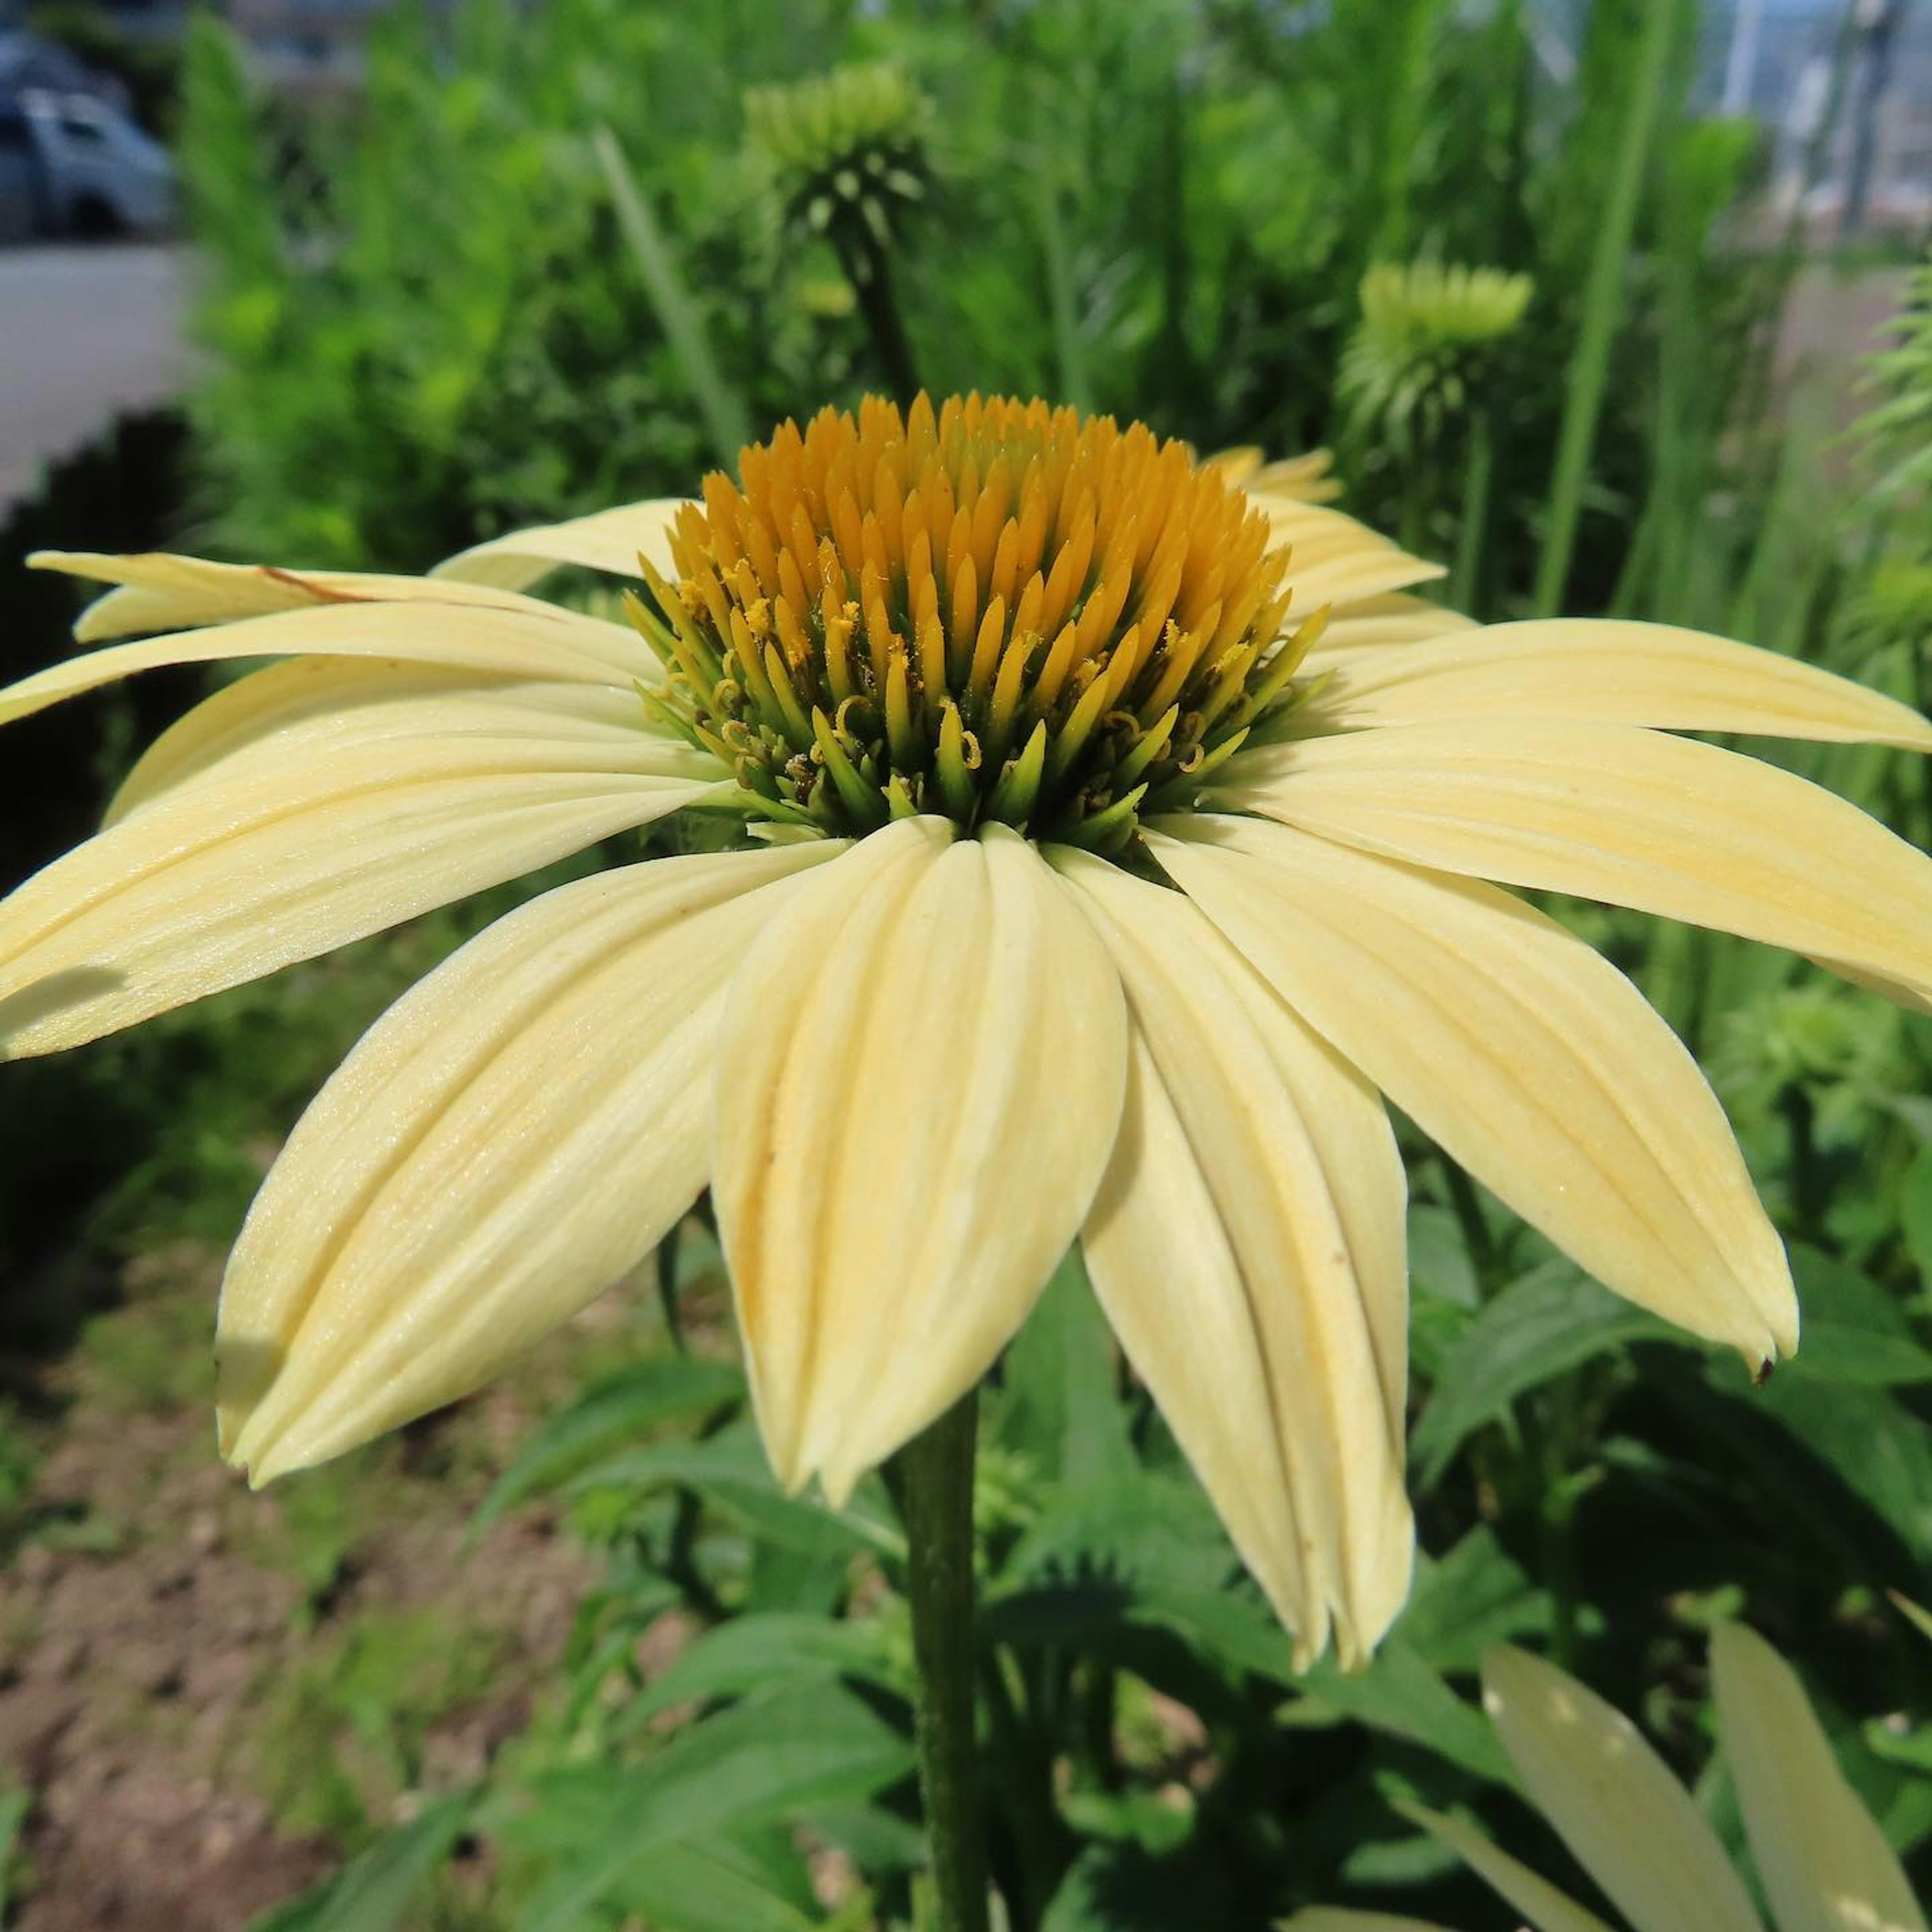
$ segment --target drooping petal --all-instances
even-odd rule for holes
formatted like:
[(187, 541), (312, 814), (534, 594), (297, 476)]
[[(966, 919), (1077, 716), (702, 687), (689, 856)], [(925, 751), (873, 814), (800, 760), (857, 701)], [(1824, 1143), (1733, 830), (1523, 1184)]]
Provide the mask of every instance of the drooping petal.
[[(159, 743), (123, 791), (116, 822), (25, 883), (0, 904), (0, 1058), (47, 1052), (76, 1044), (342, 944), (644, 824), (705, 796), (723, 781), (698, 754), (638, 728), (635, 698), (607, 688), (471, 679), (416, 666), (369, 679), (358, 702), (345, 702), (343, 688), (358, 668), (326, 662), (273, 671), (285, 701), (263, 730), (249, 680), (217, 697)], [(316, 698), (305, 708), (298, 693), (309, 680)]]
[(1288, 614), (1291, 619), (1303, 618), (1325, 604), (1341, 611), (1361, 602), (1445, 575), (1442, 567), (1410, 556), (1394, 542), (1341, 512), (1283, 496), (1260, 495), (1252, 499), (1270, 521), (1272, 546), (1289, 545), (1292, 554), (1287, 578), (1293, 594)]
[(1353, 652), (1402, 646), (1477, 628), (1474, 620), (1456, 611), (1401, 591), (1354, 602), (1330, 619), (1304, 664), (1304, 677), (1317, 677)]
[(1611, 1932), (1604, 1922), (1497, 1846), (1478, 1830), (1460, 1820), (1411, 1803), (1396, 1802), (1395, 1808), (1460, 1858), (1510, 1905), (1524, 1916), (1537, 1932)]
[(1927, 1921), (1912, 1894), (1898, 1858), (1842, 1772), (1794, 1672), (1772, 1647), (1743, 1625), (1726, 1624), (1715, 1633), (1712, 1650), (1715, 1698), (1723, 1752), (1736, 1786), (1752, 1852), (1780, 1932), (1926, 1932)]
[(1639, 1932), (1762, 1932), (1739, 1879), (1693, 1800), (1628, 1718), (1559, 1669), (1511, 1646), (1496, 1646), (1484, 1659), (1484, 1703), (1530, 1797), (1593, 1879)]
[(1460, 1163), (1610, 1287), (1699, 1334), (1736, 1347), (1756, 1363), (1796, 1346), (1798, 1312), (1781, 1245), (1763, 1213), (1721, 1109), (1692, 1058), (1622, 974), (1553, 921), (1496, 888), (1372, 856), (1285, 826), (1202, 814), (1156, 821), (1154, 855), (1287, 1001)]
[(1613, 620), (1544, 620), (1489, 626), (1392, 652), (1311, 653), (1308, 671), (1332, 670), (1332, 678), (1306, 706), (1303, 728), (1310, 732), (1467, 720), (1556, 719), (1876, 744), (1932, 751), (1932, 724), (1896, 701), (1795, 658), (1687, 629)]
[(260, 1481), (331, 1457), (479, 1385), (638, 1262), (696, 1196), (708, 1171), (712, 1055), (730, 974), (805, 873), (843, 850), (820, 842), (753, 853), (664, 859), (598, 874), (548, 893), (491, 926), (414, 988), (368, 1034), (301, 1120), (252, 1208), (224, 1280), (220, 1318), (220, 1420), (225, 1452)]
[(1700, 742), (1631, 727), (1556, 722), (1472, 722), (1394, 727), (1265, 747), (1234, 759), (1216, 800), (1388, 856), (1512, 885), (1576, 894), (1702, 925), (1854, 967), (1868, 979), (1898, 983), (1921, 999), (1932, 998), (1932, 861), (1844, 800), (1772, 765)]
[[(424, 735), (494, 741), (518, 739), (533, 752), (544, 747), (560, 769), (569, 769), (589, 758), (652, 776), (724, 782), (730, 775), (711, 756), (662, 732), (648, 720), (634, 692), (609, 686), (512, 680), (428, 665), (382, 664), (352, 658), (304, 658), (268, 666), (226, 687), (193, 709), (149, 746), (122, 784), (105, 814), (110, 825), (151, 800), (208, 777), (229, 780), (253, 770), (268, 777), (349, 749)], [(442, 706), (434, 718), (422, 710), (424, 699)]]
[(612, 685), (628, 690), (635, 679), (662, 674), (641, 640), (626, 628), (531, 601), (516, 610), (466, 602), (444, 604), (419, 599), (406, 603), (337, 603), (277, 612), (109, 646), (58, 663), (0, 691), (0, 724), (25, 717), (56, 703), (148, 669), (171, 665), (272, 656), (343, 656), (441, 665), (508, 677)]
[(142, 633), (197, 627), (292, 610), (357, 602), (429, 602), (508, 609), (525, 608), (532, 601), (482, 586), (435, 582), (424, 578), (331, 571), (292, 570), (263, 565), (232, 565), (166, 552), (128, 554), (46, 550), (30, 556), (28, 566), (118, 586), (88, 606), (74, 626), (76, 640), (88, 644)]
[(439, 580), (455, 580), (517, 590), (525, 590), (561, 565), (574, 565), (635, 578), (640, 552), (667, 578), (676, 574), (668, 541), (676, 516), (688, 500), (670, 497), (623, 505), (559, 524), (526, 528), (477, 544), (434, 566), (430, 576)]
[(1093, 1282), (1132, 1362), (1162, 1409), (1247, 1562), (1310, 1661), (1325, 1647), (1331, 1623), (1345, 1666), (1361, 1661), (1400, 1610), (1409, 1582), (1414, 1534), (1402, 1481), (1406, 1307), (1403, 1170), (1384, 1112), (1372, 1090), (1274, 995), (1184, 895), (1137, 880), (1102, 860), (1066, 851), (1054, 861), (1084, 896), (1127, 991), (1132, 1041), (1126, 1121), (1082, 1237)]
[(1333, 456), (1329, 448), (1320, 448), (1294, 456), (1262, 463), (1245, 475), (1243, 484), (1251, 494), (1318, 504), (1328, 502), (1342, 494), (1342, 484), (1332, 476)]
[(1021, 1322), (1084, 1219), (1119, 1129), (1126, 1057), (1125, 1010), (1117, 974), (1071, 892), (1022, 839), (998, 826), (957, 843), (944, 821), (919, 818), (877, 832), (806, 890), (766, 934), (734, 985), (718, 1057), (713, 1187), (760, 1421), (775, 1469), (793, 1486), (818, 1472), (835, 1498), (974, 1384)]

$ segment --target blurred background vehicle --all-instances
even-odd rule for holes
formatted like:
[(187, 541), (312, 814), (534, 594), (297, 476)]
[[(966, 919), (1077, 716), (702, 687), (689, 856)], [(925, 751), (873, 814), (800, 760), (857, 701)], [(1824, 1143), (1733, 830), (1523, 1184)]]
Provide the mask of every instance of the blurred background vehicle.
[(118, 107), (83, 94), (58, 94), (35, 89), (21, 92), (10, 104), (0, 103), (0, 239), (27, 236), (98, 238), (165, 232), (173, 226), (179, 205), (176, 171), (166, 152)]

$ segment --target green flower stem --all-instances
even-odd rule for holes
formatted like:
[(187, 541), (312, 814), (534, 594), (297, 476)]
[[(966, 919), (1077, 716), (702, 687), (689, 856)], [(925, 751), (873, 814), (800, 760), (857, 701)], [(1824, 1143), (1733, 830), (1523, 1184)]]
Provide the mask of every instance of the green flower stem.
[(921, 388), (908, 339), (893, 292), (887, 251), (868, 230), (839, 238), (838, 250), (842, 268), (854, 291), (882, 372), (895, 400), (903, 406), (910, 404)]
[(1448, 601), (1450, 608), (1467, 614), (1475, 615), (1476, 598), (1484, 536), (1489, 518), (1494, 455), (1493, 422), (1488, 406), (1479, 406), (1470, 423), (1461, 518)]
[(897, 1454), (888, 1472), (907, 1536), (908, 1583), (917, 1684), (916, 1742), (920, 1777), (938, 1905), (934, 1932), (988, 1932), (986, 1840), (976, 1732), (973, 1496), (977, 1394), (972, 1392)]

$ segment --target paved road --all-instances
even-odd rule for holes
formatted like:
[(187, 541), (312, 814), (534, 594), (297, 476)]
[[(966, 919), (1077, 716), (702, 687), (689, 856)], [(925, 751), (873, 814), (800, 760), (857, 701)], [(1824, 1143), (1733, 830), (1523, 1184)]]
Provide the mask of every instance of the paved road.
[(181, 251), (160, 244), (100, 244), (0, 248), (0, 509), (36, 488), (42, 464), (75, 449), (121, 410), (158, 403), (178, 390), (186, 361), (181, 338), (185, 281)]

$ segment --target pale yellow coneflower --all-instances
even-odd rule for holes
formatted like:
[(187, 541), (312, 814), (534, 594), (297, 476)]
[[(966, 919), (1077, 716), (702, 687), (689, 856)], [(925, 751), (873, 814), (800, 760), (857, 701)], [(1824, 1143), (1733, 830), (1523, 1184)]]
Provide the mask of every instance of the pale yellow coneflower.
[[(462, 949), (374, 1026), (296, 1129), (230, 1262), (220, 1317), (221, 1441), (259, 1481), (327, 1458), (476, 1386), (640, 1259), (710, 1184), (733, 1279), (758, 1417), (777, 1474), (839, 1497), (983, 1375), (1076, 1238), (1122, 1342), (1301, 1649), (1363, 1655), (1403, 1600), (1412, 1540), (1401, 1478), (1406, 1315), (1403, 1173), (1381, 1095), (1609, 1286), (1760, 1364), (1796, 1340), (1790, 1277), (1718, 1105), (1690, 1058), (1619, 972), (1492, 880), (1597, 896), (1791, 946), (1904, 999), (1932, 992), (1932, 864), (1846, 804), (1778, 770), (1656, 728), (1932, 746), (1916, 712), (1803, 664), (1706, 636), (1619, 622), (1474, 626), (1403, 594), (1433, 570), (1318, 503), (1319, 464), (1262, 472), (1062, 410), (974, 399), (788, 424), (694, 502), (640, 504), (483, 544), (419, 580), (226, 567), (169, 556), (43, 560), (119, 586), (82, 619), (82, 639), (170, 632), (75, 658), (0, 694), (1, 720), (153, 664), (286, 656), (193, 710), (135, 768), (101, 832), (0, 906), (0, 1043), (15, 1055), (62, 1048), (350, 940), (686, 807), (737, 814), (764, 836), (752, 849), (611, 869), (536, 898)], [(558, 562), (643, 576), (627, 626), (522, 594)]]
[[(1498, 1646), (1484, 1662), (1484, 1700), (1528, 1796), (1634, 1932), (1764, 1932), (1740, 1877), (1692, 1798), (1629, 1720), (1562, 1670), (1509, 1646)], [(1726, 1625), (1712, 1639), (1712, 1659), (1720, 1750), (1736, 1790), (1753, 1858), (1778, 1932), (1928, 1932), (1896, 1854), (1840, 1770), (1794, 1672), (1767, 1642), (1743, 1625)], [(1401, 1809), (1460, 1857), (1538, 1932), (1612, 1932), (1610, 1927), (1460, 1820), (1406, 1804)], [(1420, 1920), (1318, 1907), (1288, 1920), (1282, 1932), (1441, 1932)]]

